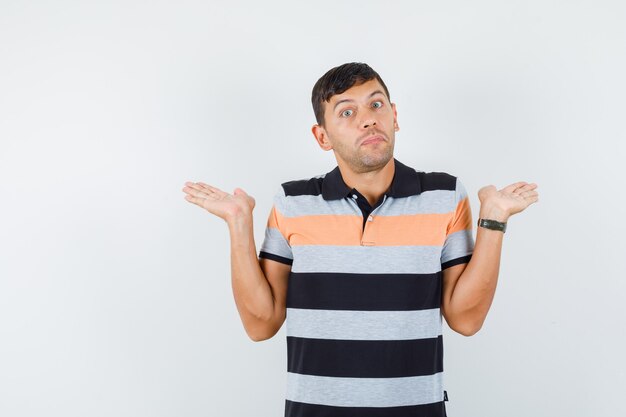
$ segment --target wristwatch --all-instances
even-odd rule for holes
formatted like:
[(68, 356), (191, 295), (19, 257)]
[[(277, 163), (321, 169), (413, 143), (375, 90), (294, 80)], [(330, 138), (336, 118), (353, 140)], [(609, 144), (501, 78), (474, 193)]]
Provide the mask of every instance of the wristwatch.
[(495, 220), (487, 219), (483, 219), (479, 218), (478, 221), (478, 225), (479, 227), (483, 227), (488, 229), (501, 231), (505, 234), (507, 223), (505, 222), (500, 222)]

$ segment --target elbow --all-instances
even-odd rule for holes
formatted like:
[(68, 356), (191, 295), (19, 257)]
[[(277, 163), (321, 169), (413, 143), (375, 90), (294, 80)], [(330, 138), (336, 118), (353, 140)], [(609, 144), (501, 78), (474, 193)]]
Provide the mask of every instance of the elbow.
[(286, 316), (284, 312), (278, 321), (276, 318), (266, 319), (261, 319), (255, 322), (254, 325), (250, 326), (246, 329), (248, 336), (252, 341), (258, 342), (270, 339), (276, 335), (284, 323)]
[(464, 336), (469, 337), (474, 335), (481, 329), (482, 325), (483, 324), (476, 324), (468, 323), (460, 326), (456, 326), (453, 330), (458, 333)]
[(251, 338), (249, 339), (255, 342), (259, 342), (270, 339), (272, 336), (264, 334), (248, 333), (248, 337)]
[(264, 328), (262, 329), (258, 329), (258, 331), (254, 332), (247, 332), (248, 336), (251, 340), (255, 342), (259, 342), (271, 339), (276, 333), (276, 331), (272, 328)]
[(467, 330), (461, 331), (457, 331), (462, 335), (468, 337), (475, 335), (480, 329), (481, 328), (476, 328), (474, 329)]
[(263, 341), (272, 338), (275, 333), (271, 319), (255, 316), (254, 320), (244, 325), (247, 334), (250, 340), (257, 342)]

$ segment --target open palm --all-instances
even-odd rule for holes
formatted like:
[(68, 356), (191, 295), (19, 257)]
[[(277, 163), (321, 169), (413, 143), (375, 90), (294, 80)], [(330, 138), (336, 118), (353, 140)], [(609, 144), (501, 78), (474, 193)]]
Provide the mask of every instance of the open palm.
[(508, 216), (521, 212), (530, 205), (538, 201), (537, 184), (521, 181), (509, 185), (498, 191), (495, 186), (489, 185), (481, 188), (478, 193), (481, 204), (489, 203), (499, 208), (503, 213), (507, 213)]
[(200, 182), (186, 182), (185, 187), (181, 190), (186, 193), (185, 198), (189, 202), (197, 205), (205, 209), (211, 213), (221, 218), (227, 222), (239, 215), (250, 215), (255, 205), (255, 199), (240, 188), (235, 188), (234, 193), (230, 194), (216, 187)]

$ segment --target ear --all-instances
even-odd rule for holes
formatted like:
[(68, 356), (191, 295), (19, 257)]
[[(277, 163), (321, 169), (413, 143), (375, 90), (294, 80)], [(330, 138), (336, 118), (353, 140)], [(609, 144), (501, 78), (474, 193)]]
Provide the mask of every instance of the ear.
[(391, 103), (392, 109), (393, 109), (394, 117), (394, 127), (395, 131), (398, 131), (400, 129), (397, 120), (397, 114), (396, 105), (395, 103)]
[(328, 136), (325, 129), (321, 126), (315, 123), (312, 127), (312, 132), (318, 144), (323, 150), (328, 151), (332, 149), (332, 145), (328, 139)]

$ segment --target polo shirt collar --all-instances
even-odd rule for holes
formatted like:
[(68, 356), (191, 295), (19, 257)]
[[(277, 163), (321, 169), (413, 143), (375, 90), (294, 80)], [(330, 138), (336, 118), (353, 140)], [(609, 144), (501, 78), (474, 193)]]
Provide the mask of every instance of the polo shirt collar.
[[(397, 198), (420, 194), (421, 190), (418, 174), (414, 169), (403, 164), (394, 157), (394, 174), (391, 185), (385, 194), (389, 197), (393, 197)], [(322, 182), (322, 196), (324, 200), (332, 200), (346, 198), (353, 190), (344, 183), (338, 165), (334, 169), (326, 174)]]

